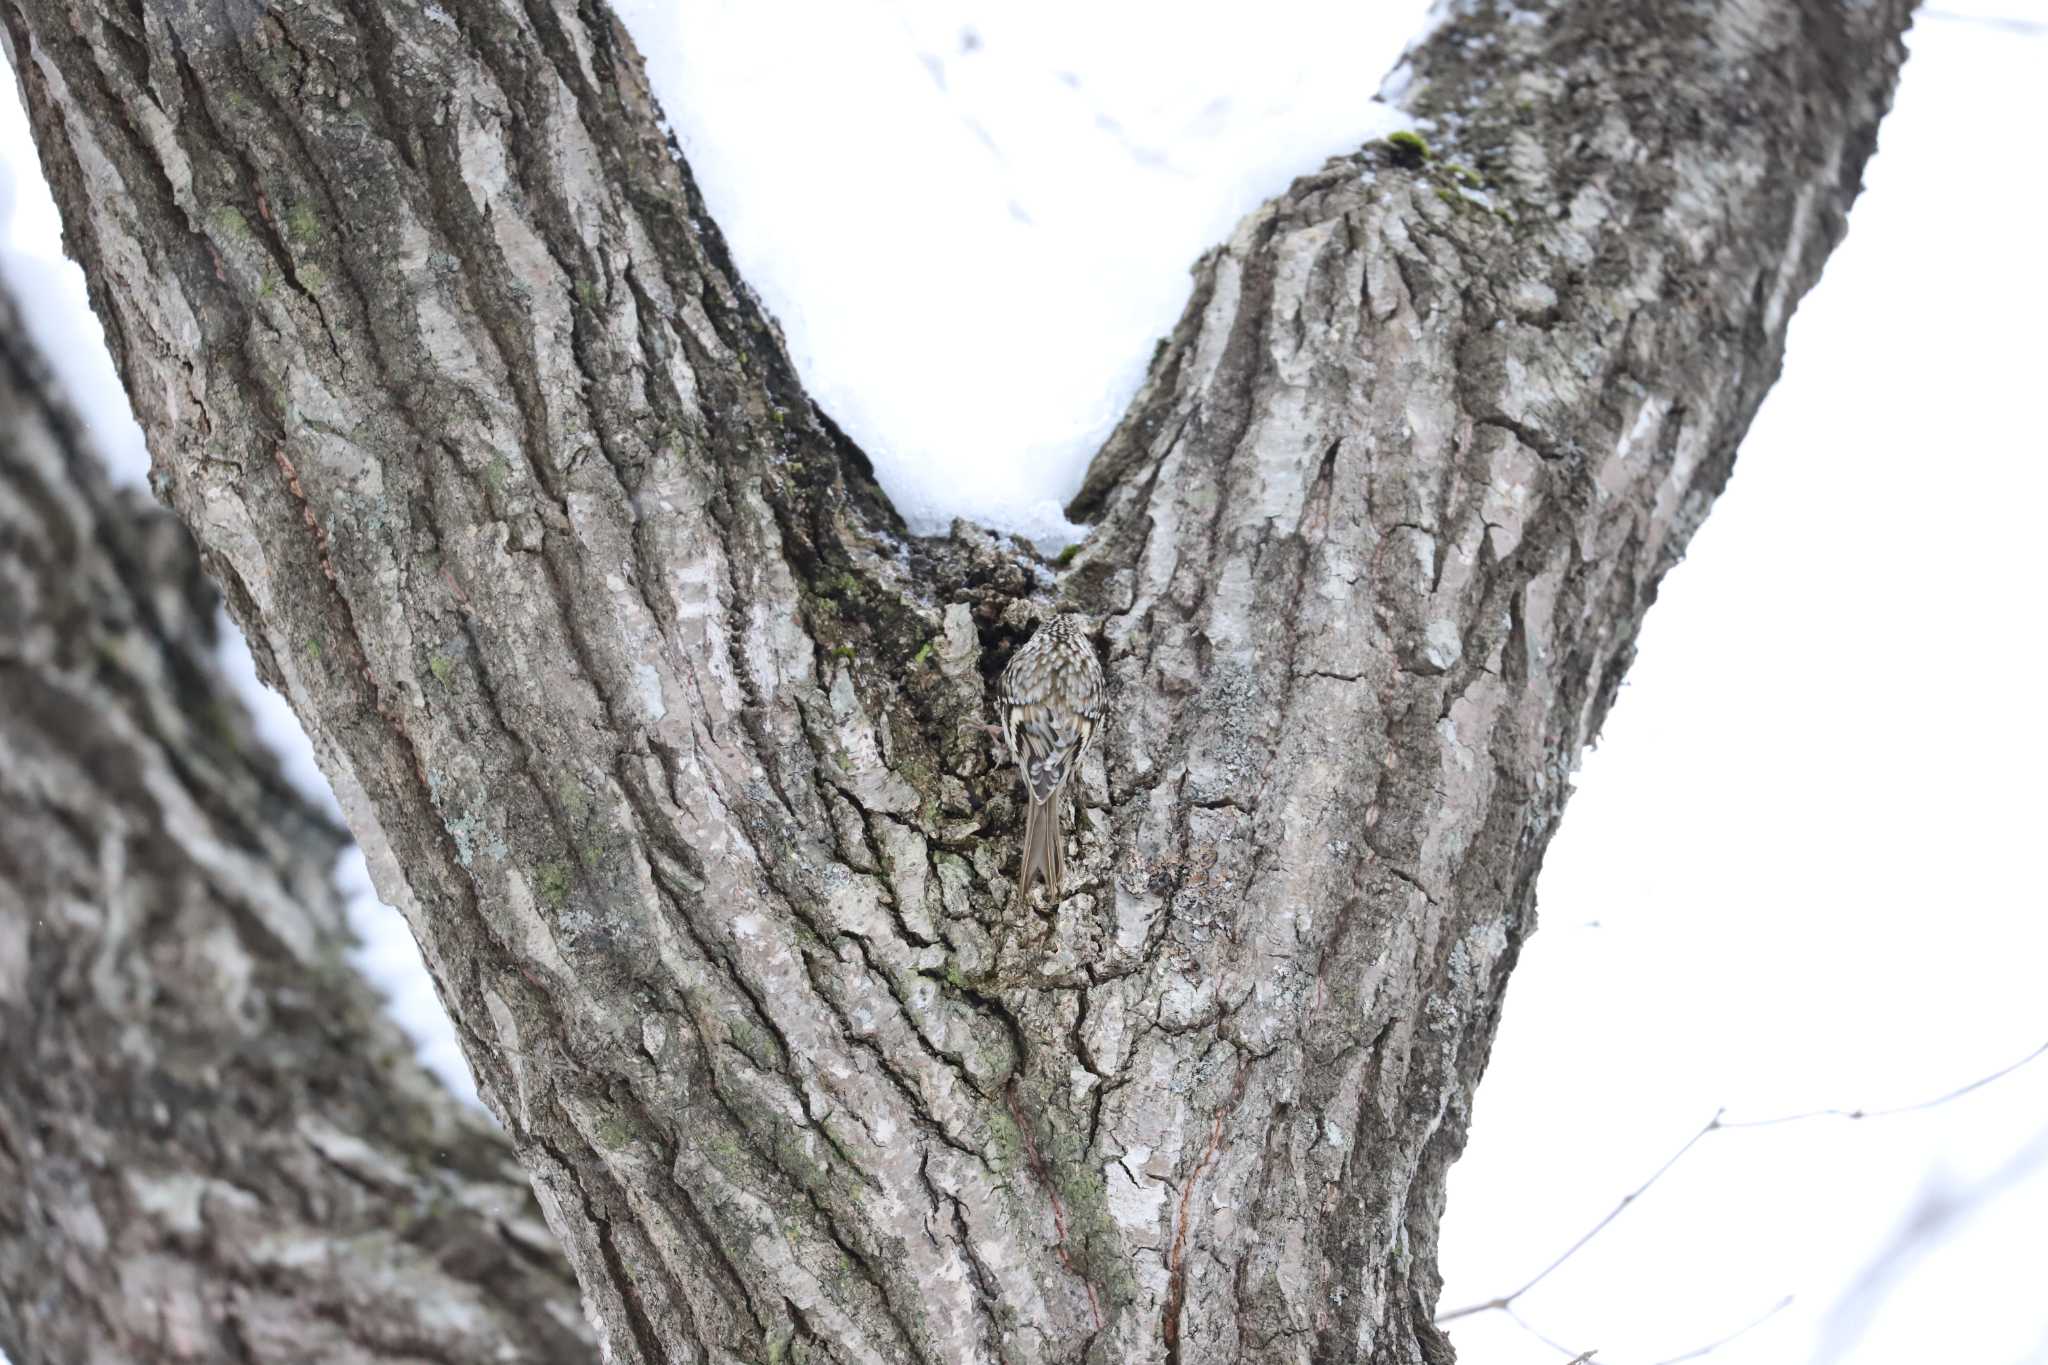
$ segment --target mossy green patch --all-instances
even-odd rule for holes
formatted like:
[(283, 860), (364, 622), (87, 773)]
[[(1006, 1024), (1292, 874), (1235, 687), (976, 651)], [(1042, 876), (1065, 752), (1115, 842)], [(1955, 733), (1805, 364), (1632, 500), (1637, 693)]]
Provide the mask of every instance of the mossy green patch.
[(1385, 140), (1393, 152), (1396, 163), (1411, 168), (1419, 167), (1429, 160), (1431, 154), (1427, 142), (1417, 133), (1406, 129), (1389, 134)]
[(588, 800), (580, 783), (573, 775), (564, 775), (557, 784), (557, 795), (563, 809), (573, 820), (580, 822), (588, 815)]
[(450, 685), (455, 669), (455, 661), (447, 655), (435, 654), (429, 659), (429, 670), (438, 683), (445, 687)]
[(988, 1126), (987, 1149), (983, 1155), (991, 1170), (999, 1172), (1015, 1168), (1022, 1160), (1024, 1149), (1022, 1135), (1014, 1120), (1007, 1114), (999, 1111), (991, 1115)]
[(542, 902), (550, 909), (559, 910), (567, 903), (571, 885), (571, 868), (565, 861), (551, 861), (541, 865), (537, 870), (537, 889)]
[(776, 1130), (772, 1155), (777, 1166), (810, 1191), (822, 1193), (830, 1188), (832, 1174), (829, 1164), (811, 1155), (810, 1145), (803, 1133), (785, 1124)]
[(1048, 1156), (1049, 1174), (1062, 1199), (1067, 1218), (1069, 1251), (1077, 1268), (1084, 1277), (1105, 1291), (1105, 1297), (1114, 1303), (1128, 1302), (1136, 1295), (1136, 1278), (1120, 1253), (1120, 1239), (1109, 1211), (1104, 1171), (1091, 1158), (1079, 1133), (1053, 1139)]
[(318, 219), (309, 206), (303, 203), (292, 205), (285, 217), (285, 225), (292, 238), (302, 243), (309, 243), (317, 240), (320, 230)]
[(745, 1019), (728, 1020), (728, 1034), (732, 1045), (758, 1067), (767, 1070), (775, 1069), (780, 1061), (774, 1040)]

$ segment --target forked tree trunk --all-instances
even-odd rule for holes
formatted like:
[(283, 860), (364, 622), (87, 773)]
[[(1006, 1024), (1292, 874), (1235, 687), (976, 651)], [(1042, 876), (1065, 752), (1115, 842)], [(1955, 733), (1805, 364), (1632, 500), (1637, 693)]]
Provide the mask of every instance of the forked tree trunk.
[(12, 301), (0, 290), (0, 1346), (17, 1365), (132, 1365), (172, 1361), (557, 1362), (594, 1356), (575, 1290), (502, 1136), (422, 1073), (378, 1001), (344, 961), (348, 935), (329, 873), (344, 835), (291, 791), (211, 659), (216, 600), (182, 526), (142, 497), (114, 492), (27, 343)]
[[(617, 1360), (1436, 1361), (1437, 1221), (1571, 767), (1612, 701), (1645, 608), (1727, 476), (1739, 438), (1778, 367), (1787, 318), (1842, 230), (1900, 62), (1908, 2), (1459, 4), (1409, 59), (1404, 97), (1435, 143), (1377, 142), (1302, 179), (1198, 265), (1192, 303), (1072, 508), (1094, 533), (1063, 567), (965, 526), (945, 541), (906, 537), (858, 453), (809, 402), (674, 154), (624, 31), (597, 3), (7, 0), (8, 29), (48, 171), (155, 454), (158, 486), (194, 527), (266, 671), (303, 717), (386, 898), (403, 907)], [(1113, 691), (1064, 904), (1014, 912), (1016, 784), (985, 735), (987, 681), (1038, 613), (1060, 603), (1098, 621)]]

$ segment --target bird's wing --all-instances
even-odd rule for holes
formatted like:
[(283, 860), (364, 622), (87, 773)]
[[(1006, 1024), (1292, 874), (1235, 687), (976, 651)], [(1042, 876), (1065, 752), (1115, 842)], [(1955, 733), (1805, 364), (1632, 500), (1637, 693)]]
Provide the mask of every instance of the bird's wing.
[(1050, 719), (1043, 707), (1021, 706), (1010, 709), (1005, 728), (1012, 736), (1011, 749), (1033, 801), (1049, 801), (1071, 774), (1080, 750), (1079, 735), (1065, 732)]
[(999, 686), (999, 709), (1007, 742), (1034, 802), (1049, 801), (1072, 777), (1093, 735), (1103, 702), (1100, 669), (1085, 642), (1070, 640), (1055, 631), (1034, 637), (1003, 674)]

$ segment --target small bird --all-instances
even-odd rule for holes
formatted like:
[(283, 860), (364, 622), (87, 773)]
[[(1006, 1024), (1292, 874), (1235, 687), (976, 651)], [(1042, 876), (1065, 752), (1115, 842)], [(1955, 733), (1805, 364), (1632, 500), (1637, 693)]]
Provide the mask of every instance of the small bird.
[(1104, 683), (1101, 668), (1081, 619), (1062, 613), (1045, 622), (1005, 668), (998, 685), (998, 709), (1002, 732), (1027, 788), (1028, 804), (1018, 895), (1019, 906), (1025, 902), (1035, 879), (1044, 882), (1052, 899), (1059, 896), (1064, 874), (1065, 844), (1061, 804), (1095, 733), (1103, 709)]

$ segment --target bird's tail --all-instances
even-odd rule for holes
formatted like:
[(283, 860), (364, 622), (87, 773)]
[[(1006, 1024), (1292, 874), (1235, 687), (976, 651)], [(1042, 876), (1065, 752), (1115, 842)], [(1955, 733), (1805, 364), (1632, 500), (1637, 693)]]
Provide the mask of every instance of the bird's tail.
[(1028, 801), (1022, 861), (1019, 877), (1018, 905), (1026, 904), (1035, 878), (1045, 883), (1050, 901), (1058, 900), (1064, 876), (1064, 840), (1060, 813), (1064, 787), (1056, 789), (1046, 801)]

